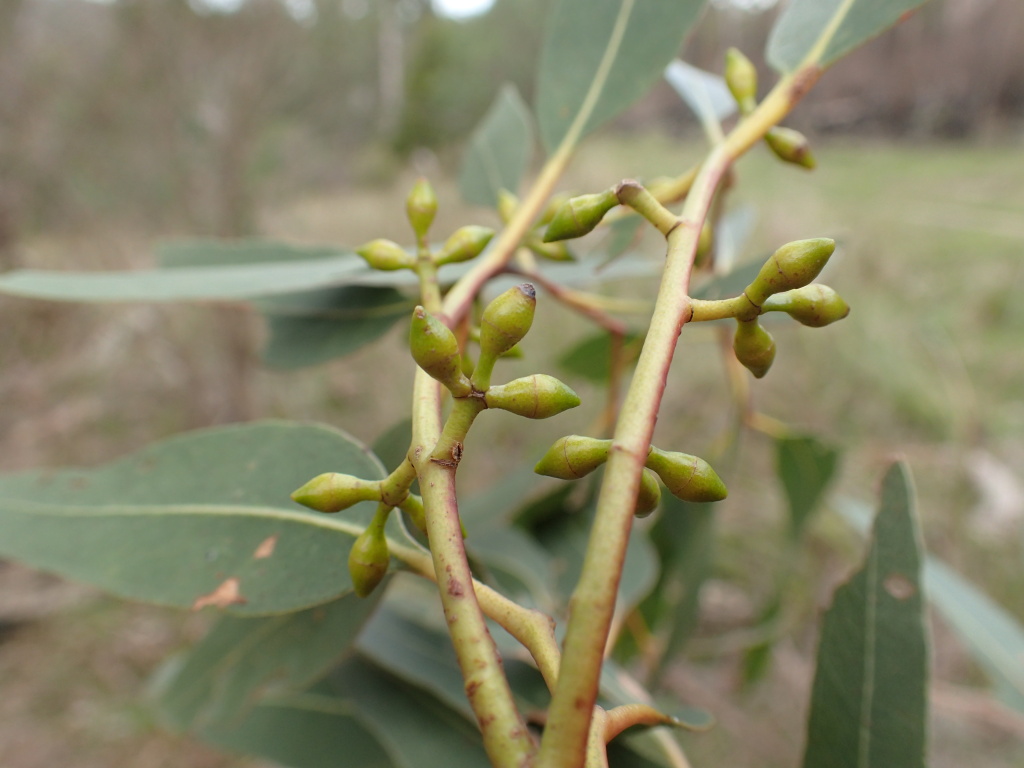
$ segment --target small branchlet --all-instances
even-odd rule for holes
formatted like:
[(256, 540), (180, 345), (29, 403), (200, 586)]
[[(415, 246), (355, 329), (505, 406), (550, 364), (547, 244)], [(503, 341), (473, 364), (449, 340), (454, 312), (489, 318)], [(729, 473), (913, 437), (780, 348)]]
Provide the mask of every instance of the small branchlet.
[(728, 492), (726, 486), (711, 466), (704, 460), (698, 457), (682, 453), (665, 451), (652, 446), (645, 463), (646, 467), (655, 472), (673, 495), (684, 501), (699, 503), (720, 501), (726, 497)]
[(556, 378), (543, 374), (535, 374), (530, 376), (516, 379), (506, 384), (490, 387), (485, 394), (486, 407), (504, 410), (530, 419), (545, 419), (556, 415), (579, 405), (581, 401), (577, 394), (568, 386)]
[(746, 288), (745, 293), (754, 304), (762, 306), (767, 298), (774, 294), (803, 287), (811, 283), (822, 270), (835, 249), (835, 241), (827, 238), (817, 238), (790, 242), (777, 249), (766, 262), (753, 282)]
[(415, 183), (406, 200), (406, 210), (408, 220), (419, 242), (424, 242), (437, 212), (438, 202), (435, 192), (426, 178), (420, 178)]
[(572, 480), (582, 478), (595, 470), (607, 461), (612, 441), (608, 439), (599, 439), (576, 435), (568, 435), (557, 440), (548, 450), (535, 466), (534, 471), (538, 474), (565, 480)]
[(661, 488), (656, 474), (649, 469), (645, 468), (642, 473), (634, 514), (638, 518), (645, 518), (654, 512), (659, 506), (661, 499)]
[(457, 230), (449, 237), (435, 257), (435, 263), (441, 265), (462, 262), (470, 260), (482, 253), (495, 234), (494, 230), (486, 227), (474, 225), (467, 225)]
[(763, 305), (763, 311), (783, 311), (802, 324), (811, 327), (823, 327), (846, 317), (850, 311), (849, 305), (830, 287), (820, 284), (811, 284), (800, 288), (776, 294), (768, 298)]
[(340, 511), (364, 501), (381, 501), (381, 481), (371, 481), (340, 473), (323, 473), (310, 480), (290, 495), (296, 503), (321, 512), (332, 513)]
[(440, 320), (429, 313), (420, 305), (414, 309), (410, 333), (410, 349), (413, 357), (419, 367), (450, 390), (455, 397), (465, 397), (473, 390), (469, 380), (462, 371), (460, 354), (458, 342), (453, 332)]
[(415, 258), (405, 251), (401, 246), (394, 242), (386, 239), (375, 239), (361, 246), (355, 252), (368, 263), (371, 268), (382, 271), (393, 271), (401, 269), (414, 269), (416, 264)]
[(726, 53), (725, 76), (726, 83), (738, 106), (741, 114), (746, 115), (753, 111), (757, 105), (756, 99), (758, 78), (756, 69), (752, 62), (740, 51), (734, 47), (728, 49)]
[(614, 189), (609, 189), (602, 192), (574, 197), (562, 204), (555, 212), (548, 225), (543, 237), (544, 242), (551, 242), (582, 237), (592, 231), (609, 211), (618, 205), (619, 201)]
[(763, 328), (756, 318), (751, 320), (737, 320), (737, 328), (733, 342), (733, 347), (736, 358), (742, 364), (757, 378), (762, 378), (769, 370), (774, 360), (776, 352), (776, 344), (770, 333)]
[(809, 142), (803, 134), (796, 130), (780, 126), (776, 126), (768, 131), (764, 138), (769, 147), (775, 155), (784, 161), (803, 167), (809, 170), (816, 168), (816, 162), (811, 152)]

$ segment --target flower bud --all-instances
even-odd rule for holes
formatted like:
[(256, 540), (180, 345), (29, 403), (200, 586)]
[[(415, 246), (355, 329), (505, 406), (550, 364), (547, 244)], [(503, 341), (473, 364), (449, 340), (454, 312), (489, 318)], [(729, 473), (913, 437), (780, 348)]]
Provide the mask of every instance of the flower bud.
[(513, 347), (524, 337), (531, 327), (536, 307), (536, 293), (532, 284), (523, 283), (504, 292), (488, 304), (481, 317), (480, 338), (481, 356), (496, 358)]
[(656, 475), (650, 470), (645, 468), (642, 473), (634, 514), (638, 518), (643, 518), (648, 516), (656, 510), (661, 500), (661, 489)]
[(519, 200), (517, 196), (507, 189), (502, 188), (498, 191), (497, 198), (497, 211), (502, 222), (506, 224), (512, 219), (519, 204)]
[(385, 239), (376, 239), (365, 244), (356, 250), (357, 254), (366, 260), (370, 267), (377, 270), (386, 271), (392, 271), (407, 268), (413, 268), (416, 260), (395, 242)]
[(502, 385), (490, 387), (484, 396), (488, 408), (498, 408), (532, 419), (545, 419), (577, 406), (582, 402), (577, 394), (565, 384), (554, 377), (542, 374), (537, 374), (517, 379)]
[(814, 280), (824, 267), (835, 249), (835, 241), (826, 237), (789, 242), (774, 252), (761, 269), (758, 275), (745, 291), (749, 299), (760, 307), (770, 295), (806, 286)]
[(551, 198), (541, 215), (538, 221), (538, 226), (545, 226), (550, 223), (560, 208), (572, 197), (566, 193), (559, 193)]
[(592, 472), (607, 461), (612, 441), (608, 439), (598, 439), (576, 435), (559, 438), (548, 450), (534, 468), (535, 473), (564, 480), (573, 480), (583, 477)]
[(388, 569), (390, 557), (387, 543), (382, 526), (372, 525), (356, 538), (349, 553), (348, 566), (355, 593), (360, 597), (368, 597), (383, 579)]
[(706, 220), (701, 229), (698, 240), (695, 256), (695, 264), (702, 267), (707, 261), (711, 253), (714, 242), (714, 233), (712, 225)]
[(809, 143), (806, 137), (798, 131), (780, 126), (775, 126), (765, 134), (765, 140), (774, 154), (784, 161), (801, 166), (808, 169), (816, 168), (816, 162), (811, 152)]
[(459, 229), (450, 236), (434, 259), (438, 265), (462, 262), (472, 259), (479, 255), (486, 247), (495, 234), (494, 230), (486, 227), (469, 225)]
[(544, 242), (550, 242), (581, 237), (593, 230), (601, 221), (607, 212), (619, 204), (619, 202), (614, 190), (610, 189), (600, 193), (584, 195), (572, 198), (559, 207), (548, 225), (543, 237)]
[(421, 497), (410, 493), (399, 505), (400, 509), (407, 514), (413, 525), (422, 532), (426, 534), (426, 529), (425, 508)]
[(800, 288), (773, 295), (766, 300), (763, 306), (764, 311), (780, 310), (787, 313), (796, 320), (804, 325), (812, 327), (823, 327), (844, 318), (850, 313), (850, 306), (831, 288), (821, 284), (811, 284)]
[(546, 243), (539, 240), (531, 238), (526, 244), (530, 251), (542, 258), (552, 261), (574, 261), (575, 258), (563, 241)]
[(291, 498), (298, 503), (315, 510), (327, 513), (337, 512), (363, 501), (379, 501), (381, 497), (379, 481), (370, 481), (339, 473), (324, 473), (315, 477), (291, 494)]
[(770, 368), (776, 353), (776, 346), (773, 338), (770, 333), (763, 328), (756, 319), (746, 321), (737, 321), (737, 328), (734, 338), (733, 347), (736, 358), (741, 363), (757, 378), (762, 378)]
[(728, 87), (739, 107), (742, 114), (749, 114), (756, 106), (757, 80), (757, 71), (753, 64), (741, 51), (734, 47), (728, 49), (726, 53), (725, 78)]
[(647, 467), (657, 473), (670, 492), (679, 499), (689, 502), (712, 502), (724, 499), (728, 492), (723, 482), (710, 465), (701, 458), (682, 453), (665, 451), (652, 447), (645, 463)]
[(437, 197), (430, 183), (424, 178), (419, 178), (413, 186), (406, 200), (406, 207), (407, 217), (418, 240), (424, 240), (434, 220), (438, 205)]
[(421, 306), (417, 306), (414, 310), (410, 334), (410, 350), (417, 365), (433, 378), (439, 381), (457, 397), (465, 397), (472, 389), (469, 381), (461, 370), (461, 358), (458, 342), (453, 332), (441, 321), (429, 313)]

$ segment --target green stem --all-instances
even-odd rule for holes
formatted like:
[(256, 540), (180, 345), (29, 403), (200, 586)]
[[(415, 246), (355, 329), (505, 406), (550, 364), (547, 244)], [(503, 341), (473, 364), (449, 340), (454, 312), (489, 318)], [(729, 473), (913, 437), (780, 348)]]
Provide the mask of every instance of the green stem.
[(726, 140), (711, 152), (688, 194), (679, 225), (668, 234), (668, 253), (652, 321), (616, 429), (580, 578), (570, 602), (570, 616), (563, 648), (563, 661), (537, 760), (537, 768), (578, 768), (583, 765), (607, 637), (611, 625), (639, 484), (679, 334), (690, 315), (689, 282), (701, 227), (709, 211), (717, 186), (732, 163), (788, 113), (814, 80), (816, 72), (799, 71), (781, 81), (752, 115), (738, 124)]
[(691, 299), (690, 303), (691, 315), (686, 322), (700, 322), (733, 318), (744, 320), (752, 319), (761, 313), (761, 308), (752, 302), (745, 294), (733, 298), (721, 300), (709, 300)]

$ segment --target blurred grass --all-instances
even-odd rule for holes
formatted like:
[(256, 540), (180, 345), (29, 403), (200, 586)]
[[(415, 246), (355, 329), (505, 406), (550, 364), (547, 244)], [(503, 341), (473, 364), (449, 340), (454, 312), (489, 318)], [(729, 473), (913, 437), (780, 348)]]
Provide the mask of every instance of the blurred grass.
[[(980, 496), (969, 475), (972, 452), (983, 450), (1011, 468), (1024, 466), (1024, 307), (1017, 298), (1024, 273), (1024, 154), (1020, 149), (953, 145), (826, 144), (816, 149), (820, 169), (811, 174), (780, 164), (760, 147), (740, 164), (730, 204), (753, 203), (760, 217), (746, 256), (763, 256), (786, 240), (829, 235), (840, 243), (837, 259), (822, 278), (842, 293), (854, 310), (843, 323), (816, 331), (782, 321), (772, 326), (780, 349), (772, 372), (752, 387), (758, 409), (796, 428), (820, 434), (845, 449), (838, 491), (868, 499), (883, 465), (895, 452), (907, 456), (916, 475), (928, 545), (1023, 619), (1020, 521), (1015, 535), (986, 537), (970, 515)], [(245, 312), (231, 308), (55, 305), (3, 299), (0, 312), (6, 331), (0, 343), (0, 390), (8, 407), (0, 417), (0, 464), (5, 470), (64, 464), (95, 464), (172, 433), (213, 423), (266, 416), (329, 421), (368, 441), (407, 414), (411, 368), (398, 330), (377, 346), (327, 366), (289, 374), (262, 370), (255, 361), (261, 330)], [(135, 702), (147, 673), (162, 655), (196, 635), (194, 618), (101, 600), (12, 634), (0, 647), (0, 690), (18, 690), (21, 701), (0, 724), (0, 765), (17, 768), (54, 764), (241, 766), (160, 734)], [(857, 546), (827, 517), (812, 528), (800, 567), (820, 578), (799, 588), (802, 629), (784, 644), (771, 677), (757, 692), (736, 697), (728, 653), (711, 668), (691, 667), (688, 679), (705, 682), (693, 695), (721, 699), (723, 729), (692, 740), (696, 765), (757, 758), (757, 733), (772, 731), (773, 756), (756, 764), (784, 764), (802, 742), (801, 707), (778, 708), (778, 692), (804, 700), (817, 609), (857, 555)], [(782, 502), (773, 479), (770, 441), (748, 434), (721, 471), (733, 491), (720, 519), (719, 584), (733, 589), (742, 614), (755, 612), (770, 585), (763, 577), (785, 558)], [(655, 439), (660, 445), (712, 456), (733, 415), (714, 328), (691, 328), (684, 334)], [(344, 190), (297, 201), (262, 215), (261, 229), (269, 237), (355, 245), (378, 235), (406, 241), (402, 202), (411, 172), (392, 189)], [(469, 443), (460, 483), (470, 493), (513, 464), (528, 463), (558, 435), (586, 430), (601, 406), (601, 391), (580, 382), (585, 408), (525, 430), (510, 417), (482, 418)], [(571, 191), (594, 191), (627, 176), (644, 178), (681, 172), (699, 156), (700, 147), (636, 133), (625, 139), (599, 139), (586, 146), (565, 181)], [(92, 268), (148, 266), (156, 234), (105, 229), (99, 221), (91, 231), (26, 243), (24, 266)], [(529, 358), (507, 364), (508, 377), (554, 368), (554, 362), (588, 326), (542, 298), (540, 315), (525, 346)], [(956, 738), (937, 728), (934, 766), (954, 765), (964, 757), (988, 766), (1024, 766), (1022, 749), (983, 729), (960, 725)], [(495, 224), (492, 213), (460, 207), (452, 173), (431, 173), (443, 203), (435, 231), (439, 236), (468, 221)], [(939, 672), (948, 681), (978, 684), (978, 673), (940, 628)], [(126, 744), (155, 751), (153, 759), (131, 761)], [(18, 731), (32, 732), (33, 749), (9, 746)], [(131, 667), (105, 683), (103, 669), (112, 664)], [(134, 647), (138, 622), (155, 628)]]

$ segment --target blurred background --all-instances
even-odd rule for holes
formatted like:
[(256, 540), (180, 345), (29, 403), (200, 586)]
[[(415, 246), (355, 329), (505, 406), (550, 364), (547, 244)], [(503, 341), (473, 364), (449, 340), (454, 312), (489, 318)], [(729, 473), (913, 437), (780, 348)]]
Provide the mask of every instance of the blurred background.
[[(352, 247), (379, 235), (407, 241), (401, 203), (412, 179), (426, 173), (442, 196), (438, 233), (468, 222), (496, 225), (494, 214), (459, 203), (456, 180), (461, 149), (503, 82), (513, 82), (529, 104), (547, 1), (524, 0), (0, 0), (0, 268), (106, 269), (152, 267), (156, 243), (178, 237), (265, 237)], [(756, 212), (747, 255), (763, 254), (787, 240), (828, 234), (841, 242), (841, 258), (828, 277), (854, 308), (849, 320), (824, 331), (781, 330), (777, 368), (755, 389), (759, 409), (787, 423), (823, 435), (845, 451), (839, 490), (865, 499), (887, 456), (905, 454), (917, 475), (928, 545), (1024, 621), (1024, 523), (1024, 304), (1024, 20), (1021, 0), (936, 0), (829, 71), (787, 123), (810, 136), (820, 167), (813, 175), (782, 166), (760, 147), (739, 165), (735, 203)], [(329, 421), (370, 442), (408, 408), (406, 377), (377, 375), (402, 354), (400, 337), (329, 365), (293, 372), (267, 371), (258, 362), (263, 330), (251, 313), (233, 306), (83, 306), (1, 298), (0, 307), (0, 470), (99, 463), (185, 429), (252, 418), (279, 417)], [(205, 620), (116, 602), (6, 563), (0, 565), (0, 763), (7, 768), (122, 766), (254, 766), (157, 730), (142, 699), (146, 680), (163, 656), (201, 634)], [(721, 657), (698, 643), (686, 693), (717, 713), (723, 726), (696, 749), (737, 765), (791, 765), (800, 749), (802, 708), (778, 703), (806, 697), (807, 645), (778, 649), (775, 670), (760, 688), (737, 697), (729, 665), (701, 668), (699, 656)], [(706, 146), (701, 127), (672, 89), (663, 84), (583, 147), (564, 184), (567, 190), (593, 192), (625, 176), (677, 175), (700, 157)], [(784, 516), (772, 481), (770, 445), (747, 440), (741, 459), (759, 475), (738, 490), (722, 529), (721, 569), (706, 602), (707, 631), (749, 623), (758, 611), (756, 568), (782, 556), (777, 548), (749, 549), (749, 530), (775, 531)], [(1024, 766), (1024, 725), (983, 698), (949, 695), (937, 710), (933, 765)], [(714, 335), (694, 332), (685, 371), (676, 370), (659, 430), (666, 440), (711, 445), (728, 422), (730, 406)], [(720, 73), (725, 49), (736, 45), (756, 61), (766, 85), (773, 80), (761, 53), (778, 8), (771, 0), (713, 0), (681, 55), (692, 65)], [(939, 624), (935, 666), (945, 682), (970, 687), (983, 678)], [(555, 424), (528, 437), (495, 426), (494, 444), (519, 460), (566, 430)], [(553, 362), (566, 347), (560, 334), (531, 334), (541, 360)], [(857, 557), (820, 556), (833, 585)], [(825, 592), (808, 596), (809, 612), (826, 603)], [(814, 541), (825, 550), (836, 534), (825, 529)], [(580, 387), (599, 406), (601, 392)]]

